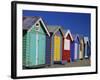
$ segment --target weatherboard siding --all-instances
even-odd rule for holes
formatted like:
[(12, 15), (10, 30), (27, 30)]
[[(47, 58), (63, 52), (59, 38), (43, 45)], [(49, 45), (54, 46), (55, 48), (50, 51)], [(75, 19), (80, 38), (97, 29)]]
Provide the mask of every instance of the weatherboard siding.
[(23, 55), (25, 55), (24, 58), (25, 62), (24, 60), (24, 65), (27, 67), (31, 67), (35, 65), (38, 65), (45, 64), (45, 57), (46, 53), (45, 55), (46, 51), (45, 53), (46, 47), (46, 35), (43, 31), (41, 26), (40, 31), (35, 31), (34, 25), (31, 30), (28, 31), (25, 37), (25, 40), (23, 36), (24, 41), (23, 42), (24, 44), (23, 45), (27, 47), (24, 48), (24, 52), (27, 52)]
[(30, 66), (37, 65), (36, 60), (36, 46), (37, 48), (36, 43), (36, 34), (32, 32), (30, 32)]
[(75, 46), (74, 48), (75, 45), (74, 40), (71, 44), (71, 61), (72, 63), (75, 59), (75, 55), (74, 50), (75, 52)]
[(24, 35), (23, 38), (23, 66), (26, 65), (26, 43), (27, 39), (26, 41), (26, 35)]
[(51, 41), (50, 37), (46, 35), (46, 57), (45, 55), (46, 64), (49, 65), (51, 64)]
[(39, 62), (38, 60), (39, 63), (37, 64), (45, 64), (45, 52), (46, 46), (44, 45), (46, 45), (45, 41), (46, 43), (46, 38), (44, 34), (38, 34), (38, 58)]

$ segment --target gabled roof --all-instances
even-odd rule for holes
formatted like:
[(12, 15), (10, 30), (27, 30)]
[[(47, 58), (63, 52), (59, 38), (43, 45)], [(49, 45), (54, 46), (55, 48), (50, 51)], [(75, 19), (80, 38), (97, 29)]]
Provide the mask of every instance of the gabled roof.
[(76, 40), (76, 38), (79, 38), (79, 35), (77, 34), (72, 34), (73, 39)]
[(34, 25), (40, 18), (40, 17), (31, 16), (33, 17), (29, 16), (24, 16), (23, 19), (23, 29), (26, 29), (27, 30), (31, 28), (33, 24)]
[(64, 37), (66, 38), (68, 35), (69, 34), (71, 38), (72, 42), (74, 40), (72, 35), (69, 29), (65, 30), (63, 28)]
[(86, 43), (89, 42), (89, 39), (86, 35), (84, 38), (84, 42)]
[(63, 33), (61, 29), (61, 26), (53, 25), (48, 25), (47, 28), (49, 31), (50, 32), (54, 33), (52, 34), (54, 35), (59, 29), (61, 32), (63, 36)]
[(58, 28), (59, 30), (59, 26), (53, 26), (49, 25), (51, 26), (48, 25), (47, 27), (49, 31), (49, 32), (53, 32), (54, 33)]
[(84, 39), (83, 35), (79, 35), (79, 40), (83, 40), (84, 43)]
[(50, 37), (50, 34), (47, 28), (47, 27), (43, 21), (41, 17), (35, 16), (24, 16), (23, 19), (23, 29), (25, 30), (29, 30), (33, 28), (31, 27), (37, 23), (35, 22), (41, 21), (41, 23), (42, 23), (45, 30)]

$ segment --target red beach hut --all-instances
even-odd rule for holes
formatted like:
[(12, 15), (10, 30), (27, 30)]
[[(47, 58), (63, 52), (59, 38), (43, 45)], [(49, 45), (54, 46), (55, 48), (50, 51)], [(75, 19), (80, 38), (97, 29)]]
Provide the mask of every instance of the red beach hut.
[(62, 63), (65, 64), (66, 62), (70, 62), (71, 56), (71, 43), (73, 40), (72, 34), (71, 34), (70, 30), (65, 31), (64, 29), (63, 31), (64, 35), (63, 44), (63, 50), (62, 59)]

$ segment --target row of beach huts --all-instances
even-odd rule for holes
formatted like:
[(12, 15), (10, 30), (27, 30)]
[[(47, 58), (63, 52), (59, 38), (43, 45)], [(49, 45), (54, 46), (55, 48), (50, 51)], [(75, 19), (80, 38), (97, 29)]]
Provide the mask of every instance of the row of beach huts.
[(72, 34), (70, 30), (69, 29), (67, 30), (62, 29), (62, 27), (60, 26), (56, 26), (54, 25), (50, 26), (46, 25), (44, 21), (41, 17), (33, 16), (24, 16), (23, 19), (23, 64), (24, 68), (32, 68), (40, 66), (48, 65), (61, 64), (67, 64), (69, 62), (73, 62), (79, 60), (86, 59), (84, 58), (89, 59), (91, 54), (91, 46), (90, 41), (88, 37), (77, 34)]

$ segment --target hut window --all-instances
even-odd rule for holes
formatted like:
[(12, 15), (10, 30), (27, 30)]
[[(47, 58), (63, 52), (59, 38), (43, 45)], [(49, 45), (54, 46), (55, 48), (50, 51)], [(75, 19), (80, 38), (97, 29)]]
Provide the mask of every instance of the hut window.
[(35, 26), (35, 30), (38, 31), (39, 31), (40, 28), (40, 24), (38, 22)]

